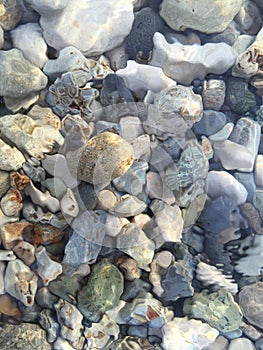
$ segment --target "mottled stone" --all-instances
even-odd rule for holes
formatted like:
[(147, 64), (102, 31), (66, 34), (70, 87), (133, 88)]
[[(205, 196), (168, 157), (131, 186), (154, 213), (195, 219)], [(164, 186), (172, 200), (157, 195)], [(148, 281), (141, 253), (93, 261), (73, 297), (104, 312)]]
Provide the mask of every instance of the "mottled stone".
[(0, 150), (1, 148), (0, 157), (0, 169), (3, 170), (8, 171), (13, 170), (17, 170), (22, 167), (22, 166), (25, 161), (24, 155), (16, 148), (10, 146), (1, 139), (0, 140)]
[(10, 180), (9, 173), (5, 171), (0, 170), (0, 198), (7, 192), (10, 187), (11, 182)]
[(116, 215), (120, 217), (128, 217), (137, 215), (141, 213), (145, 210), (147, 206), (145, 202), (139, 199), (135, 196), (128, 194), (122, 196), (118, 199), (116, 203), (109, 211), (111, 214)]
[(223, 105), (224, 103), (226, 86), (224, 80), (218, 79), (211, 79), (209, 80), (204, 80), (204, 82), (202, 94), (204, 109), (209, 110), (214, 110), (219, 111)]
[[(232, 48), (232, 47), (224, 43), (210, 43), (203, 45), (183, 45), (178, 41), (172, 44), (169, 44), (161, 33), (156, 32), (153, 37), (154, 47), (152, 57), (150, 64), (162, 68), (165, 75), (170, 78), (181, 84), (188, 85), (195, 79), (203, 79), (208, 73), (221, 74), (227, 71), (234, 63), (236, 58), (236, 54)], [(186, 70), (188, 74), (184, 74)]]
[(29, 350), (36, 349), (47, 350), (51, 350), (51, 345), (47, 342), (46, 338), (46, 334), (44, 330), (39, 326), (35, 324), (23, 323), (19, 325), (6, 324), (1, 326), (0, 339), (0, 345), (2, 350), (14, 350), (18, 349)]
[[(182, 31), (187, 28), (191, 28), (206, 33), (213, 33), (222, 32), (232, 20), (241, 7), (242, 1), (239, 0), (233, 3), (232, 1), (217, 0), (212, 3), (208, 1), (196, 2), (181, 0), (177, 1), (173, 0), (165, 0), (162, 5), (160, 13), (161, 15), (170, 27), (177, 31)], [(209, 6), (209, 11), (206, 10)]]
[(22, 16), (20, 9), (18, 5), (18, 1), (16, 0), (9, 0), (7, 1), (1, 0), (0, 5), (0, 26), (6, 31), (13, 29), (20, 20)]
[(27, 242), (23, 241), (19, 241), (13, 248), (13, 251), (18, 257), (20, 259), (27, 265), (29, 266), (33, 264), (35, 260), (35, 247), (31, 244)]
[(163, 337), (162, 346), (164, 350), (198, 350), (205, 349), (205, 347), (214, 342), (219, 333), (216, 329), (209, 326), (209, 324), (193, 319), (189, 320), (187, 317), (183, 318), (176, 317), (172, 320), (166, 324), (162, 327)]
[(50, 343), (54, 343), (54, 342), (57, 338), (59, 334), (59, 330), (60, 326), (59, 325), (54, 319), (54, 315), (51, 310), (45, 309), (46, 310), (42, 310), (39, 315), (39, 322), (43, 329), (45, 329), (47, 333), (47, 341)]
[(38, 289), (35, 298), (35, 300), (39, 306), (43, 309), (48, 309), (52, 310), (54, 305), (58, 300), (59, 298), (51, 293), (49, 290), (50, 286), (48, 287), (42, 287)]
[(148, 266), (152, 261), (154, 254), (155, 245), (153, 241), (148, 238), (145, 234), (144, 231), (139, 228), (130, 222), (129, 224), (124, 225), (122, 229), (118, 235), (116, 241), (116, 245), (118, 249), (129, 255), (137, 261), (139, 267), (146, 271), (150, 270)]
[(40, 69), (33, 65), (27, 60), (23, 56), (22, 52), (17, 49), (13, 49), (8, 51), (1, 51), (0, 54), (1, 65), (0, 68), (0, 76), (3, 83), (0, 89), (0, 95), (8, 97), (22, 97), (27, 95), (33, 92), (39, 91), (45, 88), (47, 84), (47, 78)]
[(127, 323), (133, 325), (141, 325), (145, 324), (152, 328), (160, 328), (168, 321), (173, 317), (173, 312), (168, 309), (162, 305), (160, 301), (154, 298), (150, 293), (140, 292), (136, 298), (130, 303), (126, 303), (124, 307), (120, 310), (119, 315), (122, 320), (120, 323)]
[[(59, 297), (69, 302), (73, 302), (76, 303), (77, 294), (83, 286), (85, 282), (81, 276), (77, 274), (73, 276), (69, 276), (64, 274), (58, 276), (55, 280), (50, 282), (48, 289), (52, 294), (51, 295)], [(52, 304), (56, 301), (52, 299)], [(53, 308), (53, 304), (52, 307), (50, 308)]]
[(27, 231), (31, 232), (33, 229), (33, 225), (32, 225), (28, 222), (20, 222), (18, 223), (7, 223), (1, 226), (0, 229), (0, 235), (2, 243), (4, 247), (4, 248), (8, 250), (13, 248), (18, 242), (23, 240), (23, 236)]
[(226, 84), (227, 88), (226, 89), (226, 98), (225, 100), (227, 105), (235, 112), (242, 115), (243, 114), (247, 112), (256, 105), (256, 100), (255, 96), (248, 88), (248, 83), (244, 80), (239, 78), (233, 77), (227, 79)]
[(123, 276), (120, 272), (117, 267), (105, 260), (95, 265), (94, 265), (94, 266), (91, 274), (87, 284), (79, 291), (78, 296), (78, 307), (82, 314), (91, 321), (98, 322), (105, 311), (109, 310), (117, 305), (120, 297), (123, 291)]
[[(243, 315), (238, 305), (234, 300), (232, 295), (224, 289), (222, 289), (217, 292), (214, 292), (208, 295), (208, 291), (204, 290), (200, 293), (195, 293), (193, 297), (185, 300), (183, 310), (185, 314), (190, 315), (190, 317), (200, 319), (205, 321), (212, 327), (216, 328), (221, 332), (228, 332), (236, 330), (241, 324)], [(221, 316), (224, 315), (224, 318)]]
[(132, 281), (138, 278), (140, 278), (141, 274), (141, 270), (138, 267), (138, 263), (137, 261), (133, 259), (123, 255), (124, 256), (119, 257), (117, 261), (116, 260), (116, 264), (120, 270), (124, 275), (124, 278), (127, 280)]
[(10, 188), (7, 193), (3, 196), (0, 203), (1, 203), (1, 208), (4, 214), (8, 216), (12, 216), (19, 217), (21, 210), (23, 207), (23, 202), (22, 195), (20, 191), (14, 188)]
[(2, 294), (4, 295), (0, 295), (0, 312), (5, 315), (10, 316), (16, 320), (16, 321), (20, 321), (21, 319), (21, 313), (17, 305), (17, 301), (9, 295), (7, 294)]
[(166, 183), (170, 189), (179, 191), (180, 189), (192, 184), (198, 180), (206, 178), (208, 171), (209, 166), (208, 161), (202, 150), (201, 146), (195, 141), (191, 141), (181, 154), (179, 162), (166, 170), (165, 175), (165, 179)]
[(133, 162), (134, 157), (131, 145), (117, 135), (109, 132), (105, 132), (95, 136), (88, 141), (80, 157), (78, 164), (74, 165), (78, 167), (78, 173), (77, 175), (78, 179), (91, 183), (98, 184), (98, 185), (107, 184), (113, 179), (125, 174)]

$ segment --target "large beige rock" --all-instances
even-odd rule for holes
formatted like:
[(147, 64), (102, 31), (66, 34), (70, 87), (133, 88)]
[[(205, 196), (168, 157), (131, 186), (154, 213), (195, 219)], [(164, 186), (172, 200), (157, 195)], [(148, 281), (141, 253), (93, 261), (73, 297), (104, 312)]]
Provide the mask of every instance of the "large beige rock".
[(161, 9), (160, 14), (170, 27), (177, 31), (182, 31), (188, 28), (191, 28), (206, 33), (215, 33), (224, 31), (229, 24), (240, 10), (243, 0), (212, 0), (214, 1), (208, 0), (164, 0)]

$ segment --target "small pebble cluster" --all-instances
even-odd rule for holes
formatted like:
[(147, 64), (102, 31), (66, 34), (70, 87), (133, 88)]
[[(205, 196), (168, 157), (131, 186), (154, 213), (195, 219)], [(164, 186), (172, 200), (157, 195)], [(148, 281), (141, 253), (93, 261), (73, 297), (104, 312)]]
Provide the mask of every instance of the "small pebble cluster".
[(263, 137), (263, 0), (52, 0), (0, 0), (0, 294), (0, 350), (122, 350), (263, 350)]

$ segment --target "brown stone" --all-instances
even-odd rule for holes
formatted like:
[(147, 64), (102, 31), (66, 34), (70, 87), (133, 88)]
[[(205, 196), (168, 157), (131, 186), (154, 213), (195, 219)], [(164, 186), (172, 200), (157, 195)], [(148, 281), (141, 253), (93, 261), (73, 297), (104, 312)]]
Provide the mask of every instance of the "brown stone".
[(21, 174), (18, 172), (13, 171), (13, 172), (10, 173), (11, 183), (11, 185), (19, 190), (23, 190), (24, 188), (30, 184), (30, 179), (27, 175), (23, 174)]
[(14, 318), (15, 320), (20, 321), (21, 319), (21, 313), (17, 305), (17, 303), (16, 299), (15, 299), (8, 294), (2, 294), (4, 295), (0, 295), (0, 313), (2, 313), (8, 316), (10, 316)]
[(33, 225), (33, 230), (29, 232), (29, 231), (24, 235), (24, 239), (30, 243), (34, 245), (38, 245), (42, 244), (45, 245), (53, 243), (57, 243), (60, 242), (64, 235), (64, 231), (62, 229), (46, 224), (39, 224), (39, 223)]
[(33, 225), (28, 222), (21, 222), (17, 223), (12, 223), (6, 224), (1, 227), (0, 228), (0, 235), (4, 248), (8, 250), (12, 249), (18, 242), (23, 240), (23, 235), (29, 234), (33, 229)]

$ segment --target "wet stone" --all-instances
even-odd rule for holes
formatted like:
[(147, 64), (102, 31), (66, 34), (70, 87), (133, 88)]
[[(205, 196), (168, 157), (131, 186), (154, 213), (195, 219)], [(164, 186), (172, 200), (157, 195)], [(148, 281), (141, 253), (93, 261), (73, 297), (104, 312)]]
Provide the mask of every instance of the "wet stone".
[[(224, 289), (222, 289), (217, 292), (212, 293), (208, 295), (208, 291), (204, 290), (200, 293), (195, 293), (193, 297), (185, 300), (183, 309), (185, 314), (189, 315), (191, 318), (195, 318), (203, 320), (213, 327), (217, 329), (221, 332), (229, 332), (238, 329), (242, 321), (242, 313), (240, 308), (234, 300), (232, 296), (229, 292)], [(224, 315), (224, 318), (221, 316)]]
[[(50, 283), (48, 287), (49, 291), (54, 295), (61, 298), (69, 302), (76, 302), (76, 298), (77, 294), (85, 283), (83, 279), (80, 275), (69, 276), (64, 274), (58, 276), (57, 279), (51, 282)], [(54, 299), (55, 302), (54, 296), (52, 298), (52, 304)]]
[(1, 325), (0, 340), (0, 346), (2, 350), (14, 350), (18, 349), (29, 350), (36, 349), (47, 350), (51, 350), (51, 345), (47, 342), (46, 338), (46, 334), (44, 330), (39, 326), (35, 324), (23, 323), (19, 325), (15, 325), (9, 324)]
[(94, 266), (91, 274), (87, 284), (79, 291), (78, 296), (78, 307), (82, 314), (91, 321), (98, 322), (102, 315), (105, 311), (109, 310), (118, 304), (121, 295), (123, 291), (123, 276), (116, 266), (110, 263), (106, 259)]

